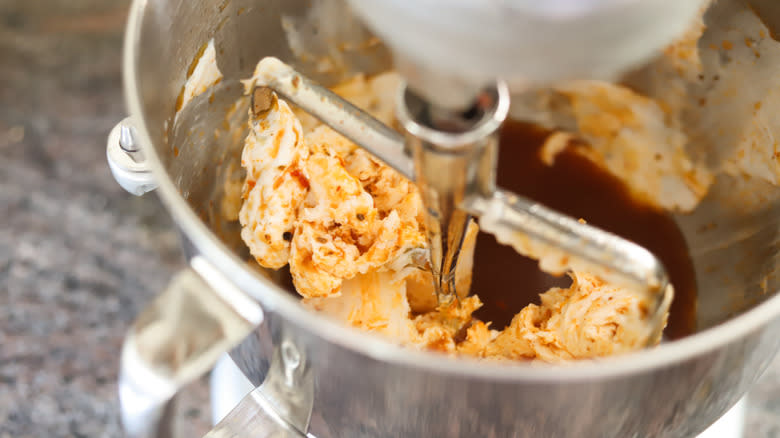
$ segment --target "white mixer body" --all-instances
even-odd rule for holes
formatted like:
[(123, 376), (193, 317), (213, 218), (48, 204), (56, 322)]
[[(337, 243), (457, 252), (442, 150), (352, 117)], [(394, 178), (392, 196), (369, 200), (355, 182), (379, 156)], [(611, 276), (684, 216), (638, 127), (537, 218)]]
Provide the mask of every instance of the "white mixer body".
[(350, 0), (352, 7), (393, 51), (397, 67), (416, 91), (441, 106), (466, 106), (476, 90), (498, 78), (504, 79), (513, 90), (542, 85), (566, 79), (611, 79), (651, 57), (687, 29), (708, 0), (507, 0), (485, 1), (461, 0)]

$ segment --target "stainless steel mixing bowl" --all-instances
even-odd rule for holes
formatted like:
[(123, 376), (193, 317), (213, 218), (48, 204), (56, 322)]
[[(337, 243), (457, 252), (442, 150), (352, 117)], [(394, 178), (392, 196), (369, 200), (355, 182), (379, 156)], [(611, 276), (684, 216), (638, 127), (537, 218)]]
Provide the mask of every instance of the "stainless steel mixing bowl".
[[(678, 216), (698, 272), (698, 334), (630, 355), (571, 365), (498, 364), (410, 351), (306, 310), (268, 274), (249, 267), (236, 223), (223, 220), (219, 206), (226, 179), (239, 178), (245, 109), (231, 107), (243, 92), (238, 80), (250, 76), (255, 63), (263, 56), (275, 55), (325, 84), (333, 84), (357, 71), (378, 72), (391, 65), (383, 45), (375, 43), (339, 0), (134, 0), (130, 13), (124, 56), (125, 92), (137, 143), (141, 145), (147, 169), (159, 187), (157, 192), (181, 230), (190, 265), (137, 321), (123, 349), (120, 391), (125, 425), (132, 434), (161, 435), (166, 403), (180, 386), (206, 372), (220, 354), (226, 350), (257, 388), (212, 434), (216, 436), (292, 436), (341, 437), (370, 436), (689, 437), (703, 430), (738, 400), (763, 371), (780, 348), (780, 302), (778, 276), (780, 200), (777, 187), (761, 178), (720, 174), (704, 202), (692, 214)], [(701, 44), (705, 70), (718, 73), (703, 76), (691, 94), (714, 105), (689, 114), (690, 123), (711, 124), (692, 144), (713, 162), (732, 151), (737, 140), (753, 127), (768, 137), (780, 135), (777, 119), (756, 117), (752, 109), (756, 101), (773, 108), (780, 49), (751, 9), (738, 0), (720, 0), (707, 15), (708, 28)], [(212, 91), (196, 98), (175, 118), (176, 102), (190, 65), (205, 42), (214, 38), (218, 65), (226, 78)]]

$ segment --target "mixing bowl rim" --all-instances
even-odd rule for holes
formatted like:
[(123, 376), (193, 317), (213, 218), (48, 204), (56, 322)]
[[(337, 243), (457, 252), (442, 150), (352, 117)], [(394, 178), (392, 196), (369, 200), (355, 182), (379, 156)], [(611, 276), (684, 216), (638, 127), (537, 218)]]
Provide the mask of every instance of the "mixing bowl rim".
[(468, 357), (453, 358), (437, 353), (415, 350), (395, 344), (378, 336), (353, 328), (304, 308), (299, 302), (280, 287), (251, 269), (219, 240), (217, 236), (203, 223), (174, 185), (152, 144), (143, 115), (138, 86), (136, 63), (138, 42), (146, 0), (133, 0), (129, 12), (123, 50), (123, 84), (126, 103), (137, 130), (138, 138), (157, 183), (159, 196), (177, 225), (198, 250), (218, 269), (234, 280), (239, 287), (259, 302), (265, 311), (277, 313), (289, 321), (328, 342), (335, 344), (376, 360), (437, 373), (490, 380), (527, 381), (575, 381), (617, 377), (645, 372), (655, 368), (666, 367), (707, 353), (731, 343), (768, 324), (780, 314), (780, 294), (776, 294), (757, 306), (723, 323), (682, 339), (641, 351), (592, 361), (581, 361), (574, 364), (541, 364), (530, 362), (495, 363)]

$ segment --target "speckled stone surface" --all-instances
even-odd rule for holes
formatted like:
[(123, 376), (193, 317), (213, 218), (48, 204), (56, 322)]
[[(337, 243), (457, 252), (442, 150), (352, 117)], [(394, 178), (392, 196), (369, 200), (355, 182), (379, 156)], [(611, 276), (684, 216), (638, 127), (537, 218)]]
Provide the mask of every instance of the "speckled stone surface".
[[(105, 138), (111, 127), (125, 115), (121, 94), (120, 63), (121, 38), (128, 0), (0, 0), (0, 437), (120, 437), (116, 394), (117, 362), (122, 338), (133, 318), (182, 263), (177, 238), (169, 219), (153, 194), (139, 199), (127, 194), (114, 182), (105, 163)], [(749, 397), (746, 438), (780, 437), (780, 362), (778, 358)], [(200, 436), (208, 429), (209, 409), (206, 381), (199, 381), (183, 393), (178, 416), (183, 436)]]
[[(120, 76), (120, 48), (128, 1), (96, 0), (0, 1), (0, 437), (121, 437), (118, 417), (116, 380), (121, 339), (134, 317), (182, 263), (177, 237), (168, 218), (155, 196), (136, 198), (124, 192), (112, 179), (105, 161), (105, 139), (111, 127), (125, 115)], [(201, 436), (207, 429), (209, 406), (205, 382), (199, 382), (183, 396), (181, 415), (184, 436)]]

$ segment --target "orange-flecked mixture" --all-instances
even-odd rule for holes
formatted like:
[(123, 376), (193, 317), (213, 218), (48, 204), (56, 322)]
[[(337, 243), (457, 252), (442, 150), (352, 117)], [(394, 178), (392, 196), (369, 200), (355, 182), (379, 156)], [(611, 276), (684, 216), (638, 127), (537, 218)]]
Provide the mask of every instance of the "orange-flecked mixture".
[[(462, 296), (458, 303), (437, 307), (431, 275), (413, 266), (409, 251), (426, 247), (422, 205), (416, 186), (323, 124), (295, 114), (288, 104), (269, 92), (254, 99), (264, 104), (250, 111), (250, 131), (242, 154), (242, 165), (247, 171), (239, 216), (243, 238), (258, 264), (275, 270), (289, 264), (293, 282), (305, 305), (359, 328), (378, 333), (403, 344), (414, 347), (494, 359), (537, 359), (550, 362), (597, 357), (638, 349), (644, 345), (643, 306), (635, 293), (603, 283), (588, 273), (573, 273), (574, 284), (564, 289), (554, 288), (542, 294), (542, 306), (530, 305), (523, 309), (504, 331), (492, 330), (488, 321), (474, 320), (471, 314), (483, 305), (477, 295)], [(397, 76), (389, 74), (370, 79), (359, 78), (335, 90), (387, 123), (392, 125), (392, 94), (382, 90), (396, 88)], [(469, 230), (457, 280), (460, 292), (468, 293), (477, 226), (473, 224)]]

